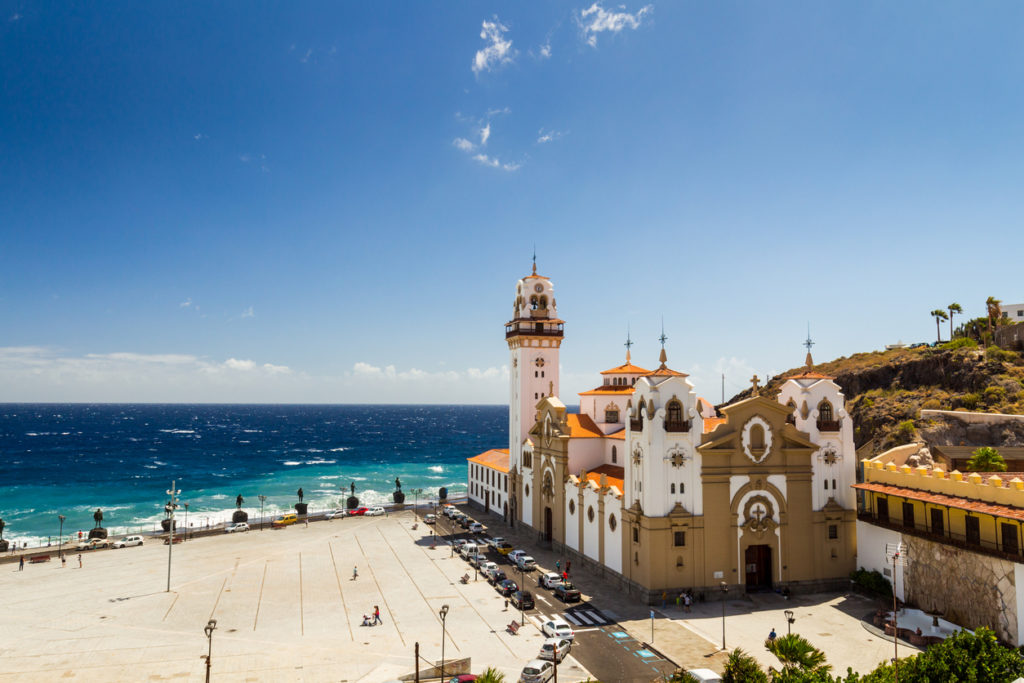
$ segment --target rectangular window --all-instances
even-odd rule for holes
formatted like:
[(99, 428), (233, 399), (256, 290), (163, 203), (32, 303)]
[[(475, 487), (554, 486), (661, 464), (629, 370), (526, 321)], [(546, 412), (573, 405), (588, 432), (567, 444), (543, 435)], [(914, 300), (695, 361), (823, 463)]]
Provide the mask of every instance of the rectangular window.
[(674, 545), (677, 547), (682, 547), (686, 546), (685, 539), (686, 534), (685, 531), (675, 531), (674, 534)]
[(1002, 550), (1007, 553), (1015, 554), (1019, 554), (1018, 533), (1018, 525), (1009, 523), (1000, 523), (1001, 530)]
[(632, 531), (633, 539), (633, 543), (638, 543), (638, 530), (635, 526)]
[(833, 478), (832, 481), (832, 489), (835, 490), (836, 490), (837, 486), (836, 483), (836, 479)]
[(915, 513), (913, 504), (909, 502), (903, 502), (902, 506), (903, 526), (909, 528), (914, 528), (915, 524)]
[(834, 540), (838, 539), (838, 525), (828, 525), (828, 537), (830, 540)]
[(679, 489), (680, 494), (684, 493), (685, 491), (684, 484), (680, 482)]
[(876, 516), (879, 521), (884, 522), (888, 522), (889, 518), (888, 501), (886, 498), (876, 497), (875, 501), (876, 505)]
[(930, 510), (931, 526), (931, 531), (935, 534), (944, 535), (944, 523), (943, 512), (941, 509), (933, 508)]
[(824, 489), (827, 490), (828, 490), (829, 486), (828, 480), (827, 479), (823, 481), (824, 485)]
[(967, 543), (976, 545), (980, 545), (980, 521), (978, 517), (970, 516), (965, 517), (966, 539)]

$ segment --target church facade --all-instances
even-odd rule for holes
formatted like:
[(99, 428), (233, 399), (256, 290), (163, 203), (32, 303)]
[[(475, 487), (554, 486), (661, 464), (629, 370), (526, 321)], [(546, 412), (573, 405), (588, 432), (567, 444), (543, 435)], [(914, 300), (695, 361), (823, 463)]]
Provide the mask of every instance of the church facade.
[(669, 368), (664, 347), (656, 370), (634, 366), (627, 349), (626, 362), (601, 373), (602, 384), (579, 395), (580, 413), (570, 413), (558, 394), (559, 355), (565, 324), (558, 316), (552, 281), (534, 272), (517, 282), (512, 319), (505, 325), (510, 357), (509, 441), (506, 461), (496, 465), (507, 472), (507, 517), (510, 523), (531, 528), (539, 540), (619, 581), (626, 591), (648, 600), (687, 589), (713, 597), (725, 585), (731, 590), (816, 589), (844, 583), (855, 566), (856, 539), (855, 462), (852, 420), (845, 410), (843, 393), (831, 378), (812, 371), (809, 352), (806, 371), (787, 379), (777, 399), (759, 396), (755, 377), (753, 397), (722, 408), (721, 414), (696, 392), (686, 374)]

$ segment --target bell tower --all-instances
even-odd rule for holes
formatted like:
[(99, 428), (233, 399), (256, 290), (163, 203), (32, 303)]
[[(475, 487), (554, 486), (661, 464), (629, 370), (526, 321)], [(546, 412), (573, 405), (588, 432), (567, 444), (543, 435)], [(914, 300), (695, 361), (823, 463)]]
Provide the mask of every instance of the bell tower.
[(505, 335), (510, 354), (509, 438), (510, 472), (522, 472), (522, 446), (535, 422), (537, 403), (544, 397), (557, 396), (559, 392), (559, 351), (563, 336), (564, 321), (558, 318), (553, 286), (549, 278), (537, 274), (535, 255), (532, 273), (519, 280), (516, 287), (512, 319), (505, 324)]

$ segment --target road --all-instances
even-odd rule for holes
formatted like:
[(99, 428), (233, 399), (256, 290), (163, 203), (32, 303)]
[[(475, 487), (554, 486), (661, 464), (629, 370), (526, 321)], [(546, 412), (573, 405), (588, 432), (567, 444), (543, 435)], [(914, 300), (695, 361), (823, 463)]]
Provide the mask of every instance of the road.
[[(543, 622), (552, 617), (559, 616), (573, 625), (575, 637), (570, 656), (574, 658), (598, 680), (631, 683), (649, 683), (675, 672), (675, 666), (631, 636), (617, 624), (614, 605), (607, 605), (588, 599), (586, 582), (575, 584), (585, 598), (582, 602), (568, 605), (561, 602), (546, 589), (537, 585), (536, 577), (541, 573), (555, 571), (554, 567), (546, 567), (538, 563), (538, 571), (525, 574), (523, 589), (532, 591), (536, 604), (536, 609), (525, 611), (525, 622), (540, 630)], [(435, 529), (441, 542), (449, 543), (460, 538), (479, 540), (487, 535), (473, 535), (439, 514)], [(489, 548), (485, 551), (488, 559), (502, 565), (509, 565), (506, 557)], [(513, 566), (504, 568), (508, 576), (519, 583), (522, 572)], [(517, 546), (539, 560), (543, 554), (524, 544)], [(495, 536), (512, 536), (504, 529), (496, 529)], [(463, 511), (474, 517), (474, 511), (464, 506)], [(467, 563), (467, 567), (472, 577), (472, 567)]]

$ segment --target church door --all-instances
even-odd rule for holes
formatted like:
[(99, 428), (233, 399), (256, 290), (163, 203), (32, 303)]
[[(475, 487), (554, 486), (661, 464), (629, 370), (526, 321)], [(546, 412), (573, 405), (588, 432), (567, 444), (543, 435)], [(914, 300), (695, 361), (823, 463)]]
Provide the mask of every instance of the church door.
[(771, 588), (772, 583), (771, 560), (771, 547), (767, 545), (752, 545), (745, 550), (745, 568), (746, 586), (748, 591), (754, 591)]
[(552, 511), (550, 507), (545, 507), (544, 518), (544, 538), (545, 542), (550, 543), (552, 542), (553, 534), (553, 524)]

